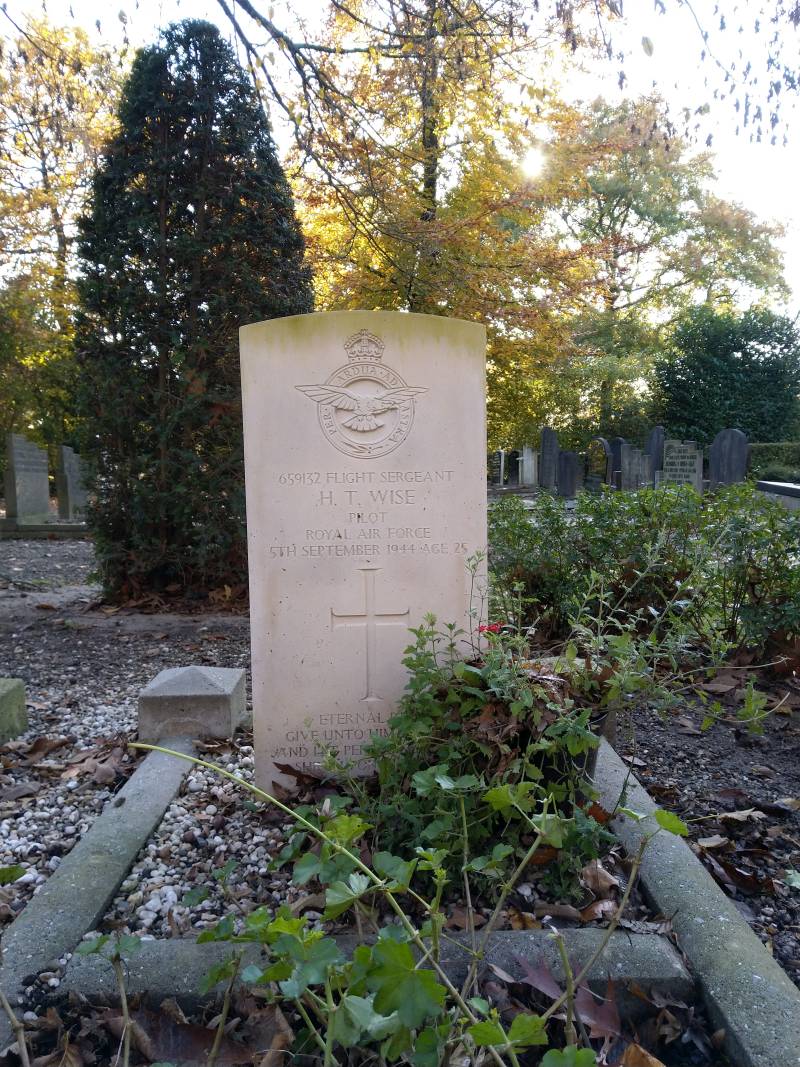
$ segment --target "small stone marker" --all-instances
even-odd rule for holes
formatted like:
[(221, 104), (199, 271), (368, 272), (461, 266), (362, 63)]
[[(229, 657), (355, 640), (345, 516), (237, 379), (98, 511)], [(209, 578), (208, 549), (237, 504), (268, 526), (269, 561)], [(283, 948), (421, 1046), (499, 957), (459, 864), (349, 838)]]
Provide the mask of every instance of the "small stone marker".
[(87, 496), (84, 481), (84, 466), (80, 457), (70, 446), (60, 446), (57, 455), (56, 484), (59, 518), (66, 522), (84, 521)]
[(541, 431), (541, 444), (539, 464), (539, 485), (544, 489), (554, 490), (557, 484), (558, 466), (558, 459), (560, 451), (556, 430), (546, 427)]
[(656, 485), (673, 484), (691, 484), (697, 492), (702, 494), (703, 488), (703, 455), (694, 442), (687, 442), (671, 439), (666, 439), (664, 446), (663, 469), (656, 476)]
[(709, 451), (709, 474), (710, 488), (713, 489), (720, 485), (734, 484), (746, 480), (749, 458), (749, 443), (746, 435), (740, 429), (724, 429), (716, 435)]
[(652, 473), (653, 480), (652, 484), (655, 484), (655, 474), (663, 469), (664, 444), (666, 439), (666, 433), (663, 426), (659, 425), (650, 430), (644, 450), (650, 461), (650, 466)]
[(6, 518), (15, 521), (17, 525), (38, 524), (50, 521), (48, 467), (48, 456), (46, 450), (41, 449), (21, 435), (9, 433), (6, 440), (5, 494), (6, 506)]
[(26, 695), (23, 680), (15, 678), (0, 678), (0, 745), (26, 732), (28, 725), (28, 719), (26, 707)]
[(525, 445), (522, 450), (522, 454), (519, 460), (520, 473), (519, 474), (519, 483), (521, 487), (535, 487), (538, 483), (538, 454), (531, 445)]
[(150, 744), (164, 738), (179, 736), (193, 738), (207, 736), (228, 739), (245, 719), (246, 697), (245, 670), (204, 666), (188, 666), (163, 670), (140, 692), (138, 708), (139, 739)]
[(240, 330), (247, 495), (256, 774), (261, 786), (280, 779), (275, 762), (299, 768), (317, 767), (332, 747), (344, 761), (357, 762), (371, 733), (384, 733), (407, 681), (402, 655), (409, 642), (408, 628), (419, 626), (428, 611), (440, 622), (471, 630), (469, 556), (486, 547), (485, 334), (483, 326), (437, 316), (361, 311), (303, 315), (249, 325)]
[(557, 488), (558, 496), (568, 499), (574, 499), (578, 490), (583, 487), (584, 471), (584, 461), (582, 456), (573, 451), (561, 451), (558, 456), (557, 477)]

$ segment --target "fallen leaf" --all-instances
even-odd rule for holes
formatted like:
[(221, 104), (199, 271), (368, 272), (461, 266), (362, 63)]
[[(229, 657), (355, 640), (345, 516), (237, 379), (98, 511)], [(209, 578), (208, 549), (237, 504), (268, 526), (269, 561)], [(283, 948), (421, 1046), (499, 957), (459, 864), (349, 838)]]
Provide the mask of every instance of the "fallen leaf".
[(584, 984), (580, 986), (576, 992), (575, 1001), (576, 1012), (585, 1026), (589, 1027), (589, 1038), (614, 1038), (619, 1036), (621, 1032), (621, 1022), (616, 1000), (614, 982), (608, 979), (605, 997), (598, 997)]
[(289, 1050), (294, 1039), (294, 1034), (280, 1008), (273, 1003), (263, 1008), (251, 1013), (246, 1020), (242, 1032), (248, 1047), (254, 1049), (257, 1055), (263, 1054), (258, 1067), (285, 1067), (289, 1060), (284, 1054)]
[[(131, 1012), (131, 1030), (132, 1042), (140, 1053), (151, 1061), (163, 1061), (178, 1064), (190, 1064), (206, 1060), (214, 1041), (215, 1031), (204, 1027), (178, 1024), (166, 1014), (142, 1009)], [(253, 1050), (235, 1042), (223, 1035), (215, 1062), (221, 1067), (251, 1063), (254, 1056)], [(121, 1038), (124, 1027), (121, 1015), (111, 1013), (105, 1017), (106, 1025), (117, 1038)]]
[(592, 818), (601, 825), (605, 825), (611, 818), (613, 815), (599, 804), (595, 802), (593, 802), (586, 811), (587, 816)]
[(800, 810), (800, 799), (796, 798), (780, 798), (776, 803), (793, 811), (796, 811)]
[(665, 1067), (662, 1061), (653, 1056), (638, 1044), (634, 1043), (628, 1046), (620, 1063), (620, 1067)]
[(763, 817), (763, 813), (754, 807), (742, 810), (722, 813), (718, 816), (721, 821), (730, 821), (742, 823), (746, 822), (751, 819), (757, 820)]
[(53, 604), (44, 602), (35, 605), (36, 609), (40, 610), (53, 611), (57, 611), (57, 606)]
[(581, 922), (581, 913), (574, 906), (566, 904), (550, 903), (535, 904), (534, 911), (536, 917), (541, 918), (548, 917), (566, 919), (577, 922)]
[(545, 866), (554, 860), (558, 855), (558, 850), (551, 846), (543, 846), (536, 849), (529, 862), (529, 866)]
[(619, 888), (619, 880), (607, 870), (599, 860), (593, 860), (583, 868), (579, 875), (583, 884), (594, 893), (600, 895), (606, 895), (610, 889)]
[(621, 755), (622, 760), (634, 767), (645, 767), (646, 763), (639, 758), (631, 755)]
[(39, 737), (29, 746), (24, 750), (24, 758), (20, 762), (26, 765), (31, 765), (35, 763), (44, 756), (55, 750), (68, 744), (68, 739), (64, 737), (57, 738)]
[(697, 843), (701, 848), (709, 850), (720, 848), (728, 844), (730, 839), (723, 835), (717, 834), (709, 837), (698, 839)]
[(701, 735), (702, 731), (689, 719), (685, 716), (679, 716), (676, 720), (679, 728), (679, 732), (690, 735)]
[[(466, 908), (460, 906), (456, 906), (448, 918), (445, 926), (450, 929), (465, 930), (469, 929), (469, 916)], [(479, 912), (473, 910), (472, 917), (472, 924), (475, 929), (482, 927), (487, 921), (485, 916)], [(523, 926), (514, 926), (512, 919), (512, 928), (517, 929), (528, 929), (533, 927)], [(517, 910), (509, 907), (509, 916), (512, 911)], [(538, 928), (541, 924), (537, 924), (534, 928)], [(517, 913), (523, 915), (527, 913)]]
[(515, 960), (523, 970), (524, 976), (519, 982), (530, 986), (552, 1000), (558, 999), (562, 994), (562, 989), (545, 962), (534, 967), (526, 960), (519, 956), (514, 956)]
[(613, 914), (617, 909), (617, 905), (614, 900), (605, 898), (596, 900), (580, 911), (581, 922), (589, 922), (601, 919), (607, 915)]
[(26, 781), (15, 784), (0, 791), (0, 801), (11, 801), (35, 795), (41, 787), (40, 783), (30, 781)]
[[(512, 906), (507, 909), (508, 918), (512, 929), (517, 930), (537, 930), (542, 928), (542, 924), (538, 920), (535, 915), (529, 912), (524, 912)], [(464, 929), (467, 927), (463, 926), (459, 929)]]

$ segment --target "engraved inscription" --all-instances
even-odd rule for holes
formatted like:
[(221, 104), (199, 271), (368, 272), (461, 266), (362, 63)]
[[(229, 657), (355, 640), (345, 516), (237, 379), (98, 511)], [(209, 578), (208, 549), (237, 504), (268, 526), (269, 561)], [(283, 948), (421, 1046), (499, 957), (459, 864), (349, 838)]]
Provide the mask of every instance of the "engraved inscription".
[(401, 612), (380, 612), (376, 610), (376, 576), (380, 569), (375, 567), (360, 567), (364, 579), (364, 608), (362, 612), (350, 614), (341, 613), (331, 609), (332, 625), (334, 629), (340, 626), (363, 626), (365, 630), (365, 693), (364, 702), (383, 701), (376, 691), (374, 678), (377, 650), (377, 630), (378, 626), (397, 625), (408, 626), (409, 612), (408, 608)]
[(348, 354), (348, 364), (337, 369), (322, 385), (297, 385), (297, 389), (317, 404), (319, 423), (325, 436), (339, 451), (357, 458), (376, 458), (390, 453), (406, 440), (413, 423), (415, 411), (415, 397), (428, 391), (425, 387), (408, 386), (399, 374), (381, 362), (385, 346), (381, 339), (363, 329), (347, 341), (344, 346)]

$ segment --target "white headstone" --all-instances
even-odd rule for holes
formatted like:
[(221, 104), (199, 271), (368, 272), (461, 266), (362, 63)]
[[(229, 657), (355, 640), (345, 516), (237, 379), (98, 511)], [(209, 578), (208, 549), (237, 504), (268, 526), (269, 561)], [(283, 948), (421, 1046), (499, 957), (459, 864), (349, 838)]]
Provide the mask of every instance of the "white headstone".
[(446, 318), (389, 312), (342, 312), (291, 317), (250, 325), (240, 330), (249, 554), (254, 721), (257, 781), (266, 786), (283, 777), (274, 766), (316, 767), (331, 747), (346, 761), (358, 760), (369, 735), (384, 731), (407, 682), (401, 655), (411, 640), (407, 628), (420, 625), (426, 612), (469, 630), (470, 582), (466, 558), (486, 546), (485, 333), (483, 326)]

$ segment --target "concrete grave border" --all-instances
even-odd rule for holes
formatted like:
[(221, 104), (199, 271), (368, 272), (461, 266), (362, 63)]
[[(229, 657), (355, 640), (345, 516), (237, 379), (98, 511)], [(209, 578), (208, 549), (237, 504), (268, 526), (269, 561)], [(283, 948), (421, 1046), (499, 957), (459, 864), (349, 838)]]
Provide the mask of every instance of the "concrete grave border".
[[(713, 1025), (725, 1029), (725, 1050), (738, 1067), (800, 1067), (800, 1052), (794, 1036), (800, 1031), (800, 994), (684, 841), (662, 832), (648, 846), (640, 869), (643, 888), (657, 909), (670, 916), (683, 953), (694, 974)], [(53, 960), (73, 951), (86, 932), (95, 926), (177, 792), (192, 763), (154, 751), (150, 754), (4, 934), (0, 985), (14, 1003), (27, 977), (51, 966)], [(608, 976), (626, 977), (646, 987), (656, 985), (680, 999), (691, 998), (694, 982), (665, 938), (617, 931), (592, 973), (591, 984), (600, 993)], [(169, 995), (196, 999), (196, 979), (230, 949), (226, 946), (177, 939), (145, 942), (141, 953), (130, 961), (130, 992), (148, 991), (153, 999)], [(606, 741), (601, 743), (595, 779), (602, 803), (611, 810), (625, 791), (625, 805), (647, 816), (641, 823), (622, 816), (612, 821), (612, 829), (630, 853), (636, 851), (643, 836), (658, 828), (651, 815), (657, 806)], [(516, 954), (533, 962), (546, 961), (558, 978), (561, 966), (547, 931), (502, 932), (492, 935), (488, 957), (504, 969), (517, 971)], [(103, 959), (73, 957), (60, 991), (76, 990), (91, 996), (111, 993), (111, 969)], [(592, 928), (563, 931), (570, 953), (585, 959), (604, 932)], [(465, 956), (448, 949), (447, 968), (456, 979), (465, 969)], [(195, 747), (187, 738), (171, 738), (165, 745), (191, 756)], [(6, 1018), (0, 1016), (0, 1049), (14, 1039)]]
[[(725, 1029), (724, 1050), (738, 1067), (789, 1067), (800, 1064), (800, 991), (770, 955), (734, 905), (708, 873), (684, 840), (662, 832), (646, 847), (639, 875), (646, 894), (661, 913), (670, 917), (681, 948), (698, 983), (712, 1026)], [(624, 806), (647, 816), (641, 823), (624, 816), (612, 820), (612, 829), (630, 854), (636, 852), (643, 837), (659, 829), (651, 813), (658, 807), (614, 750), (604, 740), (599, 751), (595, 780), (602, 805), (611, 811), (624, 793)]]
[[(126, 784), (108, 803), (103, 811), (3, 934), (0, 967), (0, 986), (14, 1006), (28, 976), (47, 969), (66, 953), (72, 952), (86, 932), (95, 928), (133, 864), (138, 853), (158, 826), (192, 764), (188, 761), (152, 751), (139, 766)], [(0, 1050), (14, 1039), (7, 1017), (0, 1012)], [(169, 746), (188, 755), (195, 753), (193, 743), (185, 738), (171, 738)]]

